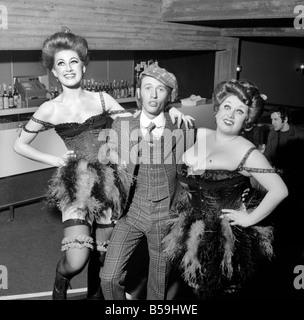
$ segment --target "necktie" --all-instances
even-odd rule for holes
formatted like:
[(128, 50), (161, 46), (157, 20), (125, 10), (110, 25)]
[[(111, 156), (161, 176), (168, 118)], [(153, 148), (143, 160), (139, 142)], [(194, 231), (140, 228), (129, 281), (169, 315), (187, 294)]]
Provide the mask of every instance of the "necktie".
[(150, 141), (151, 145), (153, 142), (153, 134), (152, 132), (156, 127), (155, 123), (151, 122), (146, 129), (147, 129), (147, 134), (149, 135), (149, 139), (146, 140)]

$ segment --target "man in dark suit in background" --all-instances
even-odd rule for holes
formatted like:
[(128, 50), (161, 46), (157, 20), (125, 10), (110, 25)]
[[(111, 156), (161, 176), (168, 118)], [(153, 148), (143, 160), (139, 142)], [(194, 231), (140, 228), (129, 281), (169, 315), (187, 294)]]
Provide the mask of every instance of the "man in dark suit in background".
[(291, 121), (291, 113), (289, 109), (285, 107), (280, 106), (275, 108), (271, 111), (271, 118), (273, 129), (268, 136), (266, 147), (264, 154), (274, 167), (284, 170), (284, 176), (287, 181), (291, 178), (290, 176), (294, 170), (298, 170), (301, 168), (294, 168), (296, 164), (300, 164), (298, 159), (302, 150), (301, 149), (304, 139), (304, 128), (294, 126)]
[(282, 202), (277, 213), (274, 217), (276, 234), (275, 235), (275, 244), (277, 259), (278, 259), (280, 283), (284, 284), (286, 279), (286, 292), (291, 293), (297, 293), (293, 286), (293, 278), (295, 277), (293, 270), (295, 266), (304, 262), (304, 235), (303, 231), (304, 221), (304, 157), (303, 153), (304, 149), (304, 128), (292, 124), (290, 110), (286, 107), (279, 106), (271, 110), (271, 118), (273, 129), (269, 134), (264, 154), (266, 157), (275, 168), (282, 170), (281, 175), (289, 190), (289, 196)]
[(282, 177), (289, 190), (289, 198), (293, 198), (299, 202), (304, 198), (304, 167), (303, 169), (304, 157), (303, 153), (304, 147), (304, 128), (291, 124), (291, 113), (289, 109), (285, 107), (280, 106), (275, 108), (271, 112), (271, 118), (273, 129), (268, 135), (267, 142), (264, 154), (266, 157), (275, 168), (282, 170)]
[(126, 171), (129, 176), (131, 186), (128, 199), (129, 207), (119, 219), (115, 227), (108, 249), (104, 266), (101, 275), (101, 281), (105, 300), (125, 300), (125, 280), (127, 264), (135, 250), (142, 240), (146, 238), (149, 255), (149, 263), (147, 287), (147, 300), (164, 300), (166, 296), (167, 285), (170, 266), (163, 253), (161, 244), (164, 234), (164, 226), (170, 215), (170, 207), (181, 186), (177, 178), (177, 164), (184, 151), (194, 143), (194, 130), (186, 130), (185, 126), (178, 130), (176, 125), (172, 124), (168, 116), (164, 111), (170, 102), (175, 100), (178, 88), (177, 81), (174, 75), (166, 70), (152, 64), (141, 74), (137, 87), (137, 102), (142, 111), (138, 117), (118, 118), (114, 121), (112, 128), (116, 133), (109, 139), (108, 144), (118, 155), (121, 162), (126, 164)]

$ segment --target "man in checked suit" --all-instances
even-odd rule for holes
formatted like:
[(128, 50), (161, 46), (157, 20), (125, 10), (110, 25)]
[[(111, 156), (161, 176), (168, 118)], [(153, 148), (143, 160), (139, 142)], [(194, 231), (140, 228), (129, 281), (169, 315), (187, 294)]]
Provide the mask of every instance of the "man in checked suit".
[(127, 174), (130, 178), (130, 188), (128, 200), (129, 206), (118, 220), (108, 248), (104, 266), (101, 275), (101, 286), (106, 300), (125, 300), (125, 280), (127, 264), (139, 243), (146, 237), (149, 255), (149, 264), (147, 288), (147, 300), (166, 300), (166, 291), (170, 266), (163, 253), (161, 244), (164, 234), (164, 226), (170, 215), (170, 207), (181, 186), (177, 178), (177, 165), (183, 153), (188, 148), (194, 143), (194, 129), (187, 130), (183, 123), (181, 130), (171, 122), (169, 116), (164, 112), (169, 103), (176, 99), (178, 88), (177, 80), (174, 75), (166, 70), (151, 64), (141, 75), (137, 85), (137, 103), (142, 112), (136, 117), (120, 117), (115, 119), (111, 128), (115, 130), (113, 135), (109, 137), (108, 146), (117, 152), (121, 163), (125, 163)]

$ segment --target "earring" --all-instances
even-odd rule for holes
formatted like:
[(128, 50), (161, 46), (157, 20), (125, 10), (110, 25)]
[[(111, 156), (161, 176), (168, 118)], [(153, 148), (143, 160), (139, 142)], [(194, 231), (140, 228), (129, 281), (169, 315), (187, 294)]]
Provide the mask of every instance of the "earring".
[(137, 91), (137, 98), (140, 99), (140, 88), (137, 88), (136, 93)]

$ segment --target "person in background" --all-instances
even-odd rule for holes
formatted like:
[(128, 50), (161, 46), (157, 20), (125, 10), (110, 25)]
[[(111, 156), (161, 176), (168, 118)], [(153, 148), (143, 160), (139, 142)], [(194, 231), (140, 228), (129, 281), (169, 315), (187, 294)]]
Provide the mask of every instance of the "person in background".
[[(283, 274), (289, 275), (283, 278), (282, 282), (286, 282), (284, 288), (291, 288), (290, 283), (292, 283), (293, 271), (294, 266), (304, 262), (304, 238), (302, 228), (304, 221), (304, 168), (303, 170), (304, 156), (302, 150), (304, 150), (304, 127), (292, 124), (292, 115), (289, 107), (277, 106), (270, 111), (270, 115), (273, 128), (269, 133), (264, 154), (273, 166), (282, 172), (282, 177), (288, 188), (289, 192), (288, 198), (280, 205), (280, 209), (275, 219), (277, 234), (275, 245), (277, 254), (277, 262), (279, 269), (278, 273)], [(287, 212), (293, 215), (293, 219), (286, 219)], [(290, 292), (290, 289), (285, 291)]]
[[(53, 300), (65, 300), (67, 296), (67, 291), (71, 279), (82, 271), (88, 262), (88, 299), (103, 299), (100, 284), (99, 273), (116, 220), (120, 214), (126, 202), (127, 188), (125, 171), (115, 164), (111, 163), (105, 165), (99, 160), (101, 143), (99, 136), (103, 129), (111, 128), (113, 120), (118, 116), (131, 116), (108, 93), (90, 92), (82, 89), (81, 85), (89, 60), (87, 41), (83, 37), (73, 34), (69, 29), (51, 35), (43, 44), (42, 51), (42, 59), (44, 64), (54, 75), (62, 87), (62, 93), (54, 99), (43, 103), (34, 114), (21, 132), (14, 145), (14, 150), (21, 155), (30, 159), (58, 168), (50, 183), (47, 199), (50, 207), (59, 209), (62, 214), (63, 232), (62, 249), (64, 256), (58, 261), (52, 296)], [(60, 157), (40, 151), (31, 145), (38, 133), (50, 129), (54, 129), (64, 142), (68, 151)], [(184, 119), (188, 125), (188, 119), (173, 107), (169, 112), (174, 123), (178, 116), (178, 124)]]
[[(167, 226), (167, 234), (163, 241), (164, 252), (169, 260), (180, 269), (186, 283), (193, 288), (199, 299), (225, 299), (231, 297), (230, 293), (240, 294), (245, 287), (246, 282), (254, 273), (259, 262), (273, 257), (273, 250), (272, 243), (273, 231), (272, 226), (267, 225), (266, 219), (289, 193), (286, 186), (281, 178), (271, 166), (265, 157), (251, 142), (240, 135), (242, 128), (255, 122), (256, 118), (261, 112), (264, 106), (264, 96), (260, 94), (258, 88), (249, 82), (245, 81), (230, 80), (222, 82), (214, 90), (214, 107), (216, 123), (216, 129), (198, 128), (195, 144), (184, 153), (183, 158), (184, 163), (179, 170), (179, 177), (185, 187), (177, 197), (177, 201), (172, 208), (172, 217)], [(253, 194), (246, 196), (246, 201), (242, 200), (244, 190), (250, 186), (250, 178), (254, 178), (266, 191), (262, 194), (256, 190)]]
[(283, 178), (290, 188), (294, 179), (299, 173), (299, 168), (295, 168), (297, 164), (304, 163), (298, 159), (300, 158), (300, 151), (304, 144), (304, 128), (292, 124), (291, 113), (289, 109), (285, 107), (280, 106), (271, 110), (271, 119), (273, 130), (269, 133), (264, 154), (273, 166), (283, 170)]
[[(170, 217), (170, 207), (181, 186), (177, 178), (177, 163), (185, 149), (188, 140), (191, 145), (191, 134), (193, 130), (186, 130), (184, 125), (181, 130), (170, 122), (164, 111), (172, 100), (177, 96), (178, 88), (176, 77), (165, 69), (155, 65), (151, 65), (141, 73), (137, 86), (137, 93), (136, 97), (138, 106), (142, 111), (138, 117), (116, 118), (111, 128), (115, 129), (116, 135), (110, 136), (108, 142), (108, 150), (114, 150), (114, 155), (118, 154), (117, 162), (126, 164), (126, 171), (132, 185), (128, 198), (128, 206), (118, 220), (111, 238), (104, 266), (101, 272), (102, 289), (106, 300), (124, 300), (126, 291), (126, 276), (128, 263), (132, 257), (137, 247), (146, 241), (149, 255), (148, 277), (145, 298), (149, 300), (164, 300), (166, 296), (167, 285), (170, 266), (163, 253), (161, 243), (164, 235), (163, 228), (164, 224)], [(131, 143), (124, 143), (125, 139), (130, 139)]]

